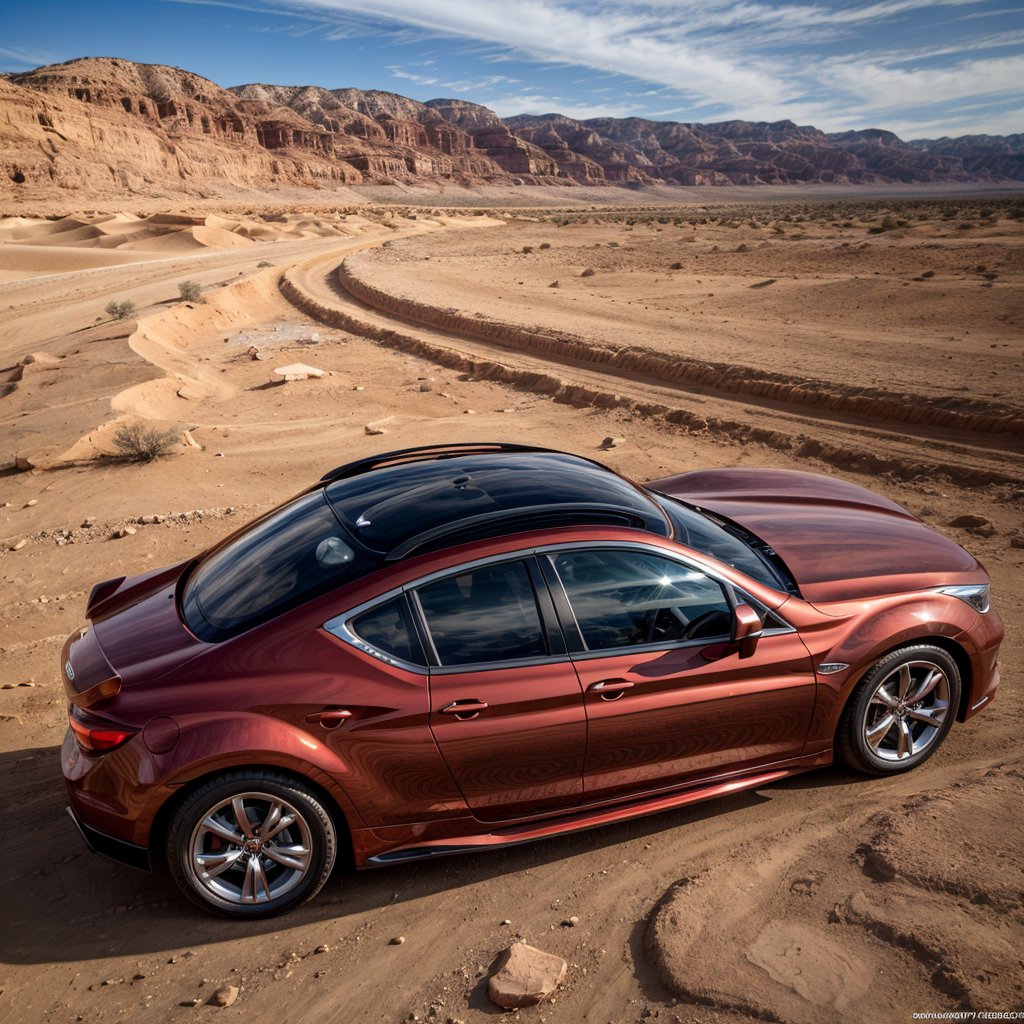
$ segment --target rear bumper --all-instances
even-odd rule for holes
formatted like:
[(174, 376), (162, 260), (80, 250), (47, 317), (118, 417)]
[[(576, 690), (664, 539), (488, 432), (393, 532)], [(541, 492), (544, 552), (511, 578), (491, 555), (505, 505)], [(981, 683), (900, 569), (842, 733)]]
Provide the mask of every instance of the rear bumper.
[(131, 867), (143, 871), (151, 871), (150, 855), (147, 848), (103, 833), (85, 824), (76, 814), (72, 807), (69, 806), (65, 809), (91, 850)]

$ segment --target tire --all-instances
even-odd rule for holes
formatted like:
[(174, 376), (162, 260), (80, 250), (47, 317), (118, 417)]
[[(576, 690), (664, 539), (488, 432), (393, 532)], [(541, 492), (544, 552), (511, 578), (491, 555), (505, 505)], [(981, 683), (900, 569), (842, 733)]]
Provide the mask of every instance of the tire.
[(190, 900), (209, 912), (232, 918), (256, 919), (283, 913), (313, 898), (322, 888), (334, 867), (338, 844), (335, 823), (316, 795), (299, 781), (273, 771), (253, 770), (224, 773), (204, 783), (188, 796), (174, 814), (167, 833), (166, 850), (167, 865), (177, 885)]
[(959, 705), (961, 690), (960, 674), (955, 660), (944, 649), (928, 644), (916, 644), (891, 652), (876, 662), (853, 691), (842, 713), (837, 734), (837, 751), (844, 762), (862, 772), (875, 775), (899, 774), (917, 767), (937, 750), (951, 727)]

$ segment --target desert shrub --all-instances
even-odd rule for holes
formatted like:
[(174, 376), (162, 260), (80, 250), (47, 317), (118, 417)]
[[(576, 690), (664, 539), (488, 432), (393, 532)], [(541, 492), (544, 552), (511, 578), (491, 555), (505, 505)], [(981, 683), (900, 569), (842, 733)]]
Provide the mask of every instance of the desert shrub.
[(581, 272), (580, 277), (589, 277), (595, 275), (595, 271), (591, 268), (586, 268)]
[(527, 245), (522, 247), (521, 252), (524, 254), (531, 254), (534, 250), (532, 246)]
[(547, 250), (551, 248), (551, 244), (546, 242), (539, 244), (539, 250)]
[(270, 261), (266, 260), (261, 260), (257, 265), (258, 268), (268, 268), (274, 265)]
[(180, 299), (187, 302), (197, 302), (200, 298), (202, 289), (198, 282), (187, 280), (178, 284), (178, 288)]
[(134, 301), (126, 300), (120, 302), (113, 300), (105, 306), (105, 311), (112, 319), (119, 320), (123, 320), (129, 318), (133, 313), (135, 309)]
[(179, 444), (179, 435), (174, 431), (160, 431), (139, 421), (120, 425), (114, 436), (113, 443), (123, 460), (134, 462), (148, 462), (168, 455)]
[(671, 270), (682, 270), (684, 266), (683, 263), (677, 261), (671, 264), (670, 267)]

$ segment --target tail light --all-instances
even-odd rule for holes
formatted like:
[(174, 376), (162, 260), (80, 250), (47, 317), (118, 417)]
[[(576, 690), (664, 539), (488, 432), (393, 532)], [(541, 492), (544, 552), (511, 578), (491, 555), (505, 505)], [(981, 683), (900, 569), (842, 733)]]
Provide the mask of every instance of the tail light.
[(135, 734), (135, 730), (124, 729), (111, 723), (102, 722), (96, 719), (82, 720), (73, 707), (69, 712), (69, 725), (79, 747), (87, 753), (104, 753), (115, 749), (125, 743)]

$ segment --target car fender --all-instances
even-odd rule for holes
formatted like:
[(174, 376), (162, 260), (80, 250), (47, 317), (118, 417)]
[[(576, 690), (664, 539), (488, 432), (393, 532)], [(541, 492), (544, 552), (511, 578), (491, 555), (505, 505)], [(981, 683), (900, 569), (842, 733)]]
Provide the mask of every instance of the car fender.
[(880, 608), (872, 601), (870, 609), (851, 607), (845, 612), (833, 606), (827, 612), (840, 616), (834, 624), (804, 634), (803, 638), (812, 656), (817, 680), (817, 698), (805, 753), (814, 754), (831, 747), (841, 713), (857, 684), (881, 657), (897, 648), (940, 638), (961, 645), (969, 657), (975, 654), (967, 632), (977, 619), (978, 613), (963, 601), (933, 592), (892, 599)]
[(163, 755), (152, 755), (153, 776), (149, 781), (157, 785), (160, 795), (152, 812), (154, 817), (170, 791), (177, 790), (195, 780), (218, 772), (251, 767), (278, 768), (300, 777), (308, 778), (334, 800), (351, 828), (365, 827), (365, 823), (345, 790), (341, 780), (350, 773), (349, 765), (327, 744), (319, 742), (307, 731), (281, 719), (250, 712), (235, 712), (230, 719), (207, 715), (177, 716), (178, 740), (171, 751)]

